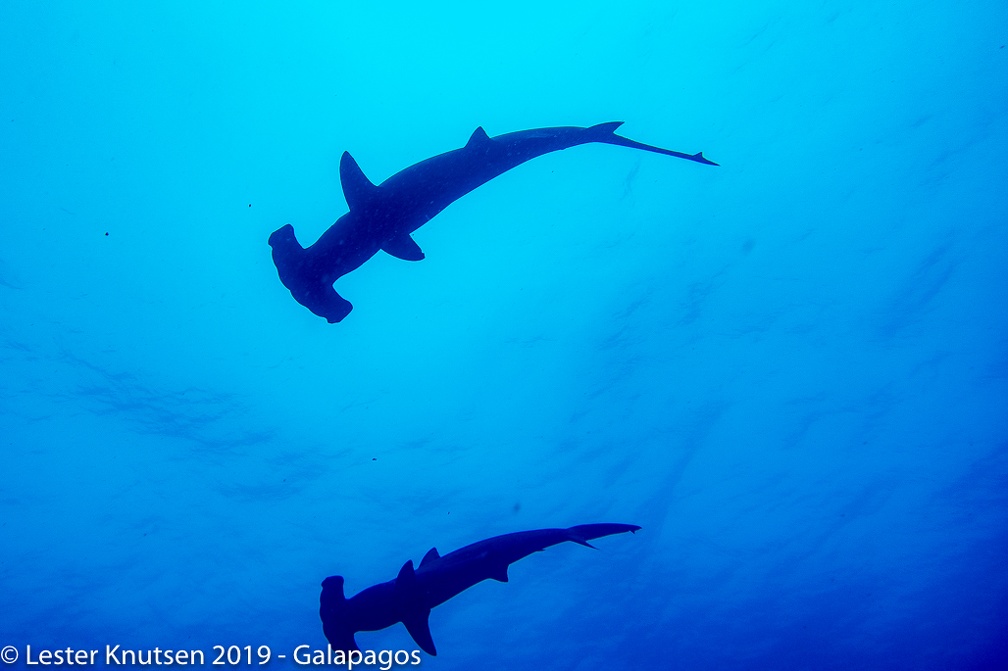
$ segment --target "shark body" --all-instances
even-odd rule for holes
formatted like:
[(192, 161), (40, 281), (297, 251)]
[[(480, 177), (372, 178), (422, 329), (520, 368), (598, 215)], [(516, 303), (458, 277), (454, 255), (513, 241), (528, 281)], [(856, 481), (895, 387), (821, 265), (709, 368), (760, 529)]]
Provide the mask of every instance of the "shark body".
[(620, 533), (635, 532), (641, 528), (635, 525), (603, 523), (576, 526), (564, 529), (544, 529), (512, 533), (483, 540), (442, 556), (432, 547), (415, 570), (412, 559), (405, 563), (394, 580), (374, 585), (347, 599), (344, 594), (344, 579), (340, 576), (330, 576), (323, 581), (320, 599), (320, 614), (324, 633), (332, 649), (350, 651), (358, 649), (354, 634), (360, 631), (376, 631), (402, 622), (418, 646), (428, 654), (437, 655), (429, 627), (430, 610), (480, 582), (489, 579), (508, 582), (508, 565), (533, 553), (567, 541), (591, 547), (589, 540)]
[(614, 134), (622, 122), (611, 122), (589, 127), (557, 127), (526, 130), (491, 137), (479, 126), (464, 147), (432, 157), (404, 169), (377, 185), (369, 180), (349, 153), (344, 151), (340, 163), (340, 180), (349, 211), (341, 217), (313, 244), (305, 248), (298, 242), (292, 226), (287, 224), (273, 232), (269, 239), (273, 259), (281, 281), (297, 301), (331, 323), (339, 322), (351, 312), (352, 305), (335, 291), (333, 284), (338, 278), (354, 270), (382, 250), (400, 259), (414, 261), (422, 260), (425, 255), (410, 235), (456, 200), (497, 176), (538, 156), (588, 143), (612, 144), (662, 154), (709, 165), (717, 165), (699, 154), (687, 154), (645, 144)]

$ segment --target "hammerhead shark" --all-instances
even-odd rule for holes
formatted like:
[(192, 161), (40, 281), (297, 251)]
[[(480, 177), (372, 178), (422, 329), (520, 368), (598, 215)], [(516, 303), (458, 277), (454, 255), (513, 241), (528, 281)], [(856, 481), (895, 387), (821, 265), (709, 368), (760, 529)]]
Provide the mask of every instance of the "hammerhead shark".
[(591, 547), (590, 540), (620, 533), (635, 532), (642, 527), (625, 524), (601, 523), (575, 526), (564, 529), (543, 529), (513, 533), (490, 538), (461, 548), (441, 557), (435, 547), (429, 550), (415, 570), (412, 559), (405, 563), (395, 579), (369, 587), (349, 599), (344, 596), (344, 577), (331, 575), (321, 583), (320, 612), (324, 633), (332, 649), (349, 652), (358, 649), (354, 634), (360, 631), (376, 631), (402, 622), (418, 646), (430, 655), (437, 655), (429, 626), (429, 616), (432, 609), (480, 582), (489, 579), (508, 583), (508, 568), (511, 563), (551, 546), (568, 541)]
[(611, 122), (588, 127), (551, 127), (512, 132), (490, 138), (480, 126), (475, 130), (464, 147), (432, 157), (404, 169), (377, 185), (370, 181), (348, 151), (342, 154), (339, 168), (341, 185), (349, 210), (306, 249), (296, 239), (292, 224), (286, 224), (272, 233), (269, 239), (274, 263), (281, 281), (297, 301), (330, 323), (339, 322), (351, 312), (352, 304), (337, 293), (332, 285), (338, 278), (358, 268), (381, 250), (397, 258), (410, 261), (421, 261), (425, 254), (410, 235), (455, 201), (492, 179), (517, 166), (542, 155), (588, 143), (612, 144), (671, 156), (708, 165), (717, 165), (699, 153), (689, 154), (640, 143), (614, 133), (623, 122)]

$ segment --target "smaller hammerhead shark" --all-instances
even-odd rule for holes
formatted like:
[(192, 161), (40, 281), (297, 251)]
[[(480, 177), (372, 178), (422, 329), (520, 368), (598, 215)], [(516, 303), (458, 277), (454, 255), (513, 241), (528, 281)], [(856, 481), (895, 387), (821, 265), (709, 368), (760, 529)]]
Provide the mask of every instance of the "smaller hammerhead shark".
[(348, 151), (342, 154), (339, 170), (341, 184), (349, 210), (306, 249), (300, 245), (290, 224), (286, 224), (272, 233), (268, 241), (280, 280), (298, 302), (331, 323), (339, 322), (350, 313), (353, 305), (335, 291), (333, 284), (340, 277), (354, 270), (381, 251), (403, 260), (418, 261), (424, 259), (424, 252), (410, 235), (455, 201), (492, 179), (536, 157), (588, 143), (610, 144), (661, 154), (708, 165), (718, 165), (702, 156), (702, 152), (690, 154), (644, 144), (614, 133), (623, 122), (608, 122), (589, 127), (556, 127), (525, 130), (489, 137), (481, 126), (475, 130), (464, 147), (432, 157), (404, 169), (377, 185), (370, 181)]
[(642, 527), (627, 524), (601, 523), (575, 526), (564, 529), (543, 529), (506, 534), (481, 541), (454, 551), (442, 557), (434, 547), (429, 550), (415, 570), (412, 559), (406, 562), (395, 579), (369, 587), (349, 599), (344, 596), (344, 577), (331, 575), (323, 581), (320, 599), (320, 614), (324, 633), (332, 649), (347, 651), (358, 650), (354, 635), (360, 631), (377, 631), (401, 622), (421, 649), (431, 655), (437, 655), (429, 627), (429, 616), (432, 609), (483, 580), (491, 579), (508, 583), (507, 569), (511, 563), (551, 546), (568, 541), (591, 547), (590, 540), (620, 533), (635, 532)]

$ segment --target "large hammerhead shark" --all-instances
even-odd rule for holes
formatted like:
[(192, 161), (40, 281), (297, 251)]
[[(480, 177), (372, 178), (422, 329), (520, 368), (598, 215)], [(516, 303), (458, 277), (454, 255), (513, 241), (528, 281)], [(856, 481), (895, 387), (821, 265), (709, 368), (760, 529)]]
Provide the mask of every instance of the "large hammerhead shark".
[(717, 165), (699, 153), (687, 154), (645, 144), (614, 134), (622, 122), (611, 122), (588, 127), (560, 127), (533, 129), (489, 137), (481, 126), (477, 128), (464, 147), (438, 155), (406, 168), (377, 185), (368, 180), (350, 154), (344, 151), (340, 163), (340, 180), (349, 211), (341, 217), (312, 245), (304, 249), (296, 239), (293, 227), (288, 223), (271, 234), (269, 241), (279, 277), (295, 299), (316, 314), (332, 323), (341, 321), (352, 309), (351, 303), (340, 296), (333, 287), (335, 280), (357, 268), (381, 250), (403, 260), (416, 261), (424, 258), (423, 252), (410, 235), (456, 200), (490, 180), (525, 162), (542, 155), (588, 143), (602, 143), (623, 146), (676, 157), (709, 165)]
[(368, 587), (348, 600), (343, 593), (344, 579), (340, 576), (330, 576), (323, 581), (320, 599), (320, 614), (324, 633), (332, 649), (347, 651), (358, 650), (354, 635), (357, 631), (376, 631), (402, 622), (418, 646), (430, 655), (437, 655), (429, 627), (429, 616), (432, 609), (483, 580), (489, 579), (508, 582), (508, 565), (533, 553), (568, 540), (591, 548), (590, 540), (619, 533), (636, 532), (641, 527), (627, 524), (602, 523), (575, 526), (565, 529), (545, 529), (512, 533), (483, 540), (440, 557), (435, 547), (427, 552), (416, 570), (411, 559), (406, 562), (394, 580)]

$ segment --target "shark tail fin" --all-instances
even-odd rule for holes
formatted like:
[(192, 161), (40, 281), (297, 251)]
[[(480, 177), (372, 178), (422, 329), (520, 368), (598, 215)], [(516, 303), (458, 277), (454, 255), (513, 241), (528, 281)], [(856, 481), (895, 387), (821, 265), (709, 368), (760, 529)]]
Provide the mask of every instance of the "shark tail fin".
[(587, 547), (594, 548), (588, 541), (598, 538), (616, 534), (629, 532), (634, 533), (642, 527), (635, 525), (608, 523), (601, 523), (599, 524), (590, 524), (571, 527), (566, 530), (569, 536), (569, 540)]
[(355, 632), (347, 619), (346, 606), (346, 600), (344, 592), (344, 580), (342, 576), (329, 576), (322, 583), (322, 591), (320, 597), (320, 615), (323, 626), (323, 631), (332, 649), (347, 651), (359, 650), (354, 637)]
[(589, 127), (585, 131), (591, 134), (592, 141), (622, 146), (679, 158), (707, 165), (716, 166), (719, 165), (709, 160), (700, 152), (693, 154), (675, 151), (651, 145), (644, 144), (614, 133), (625, 122), (606, 122)]

